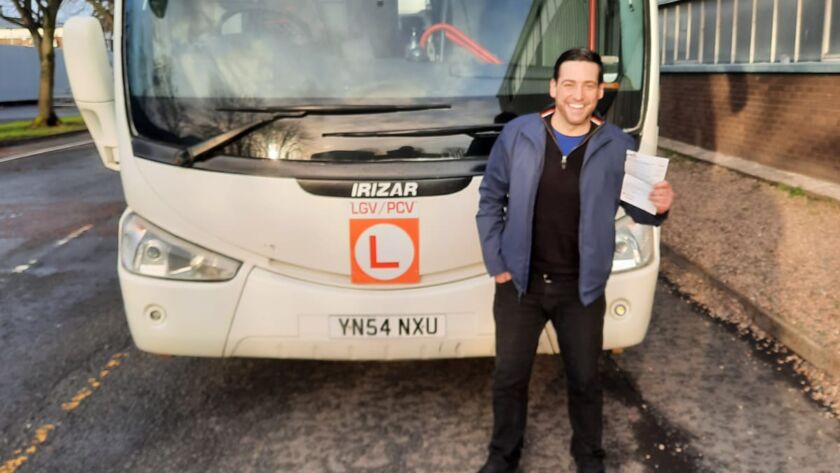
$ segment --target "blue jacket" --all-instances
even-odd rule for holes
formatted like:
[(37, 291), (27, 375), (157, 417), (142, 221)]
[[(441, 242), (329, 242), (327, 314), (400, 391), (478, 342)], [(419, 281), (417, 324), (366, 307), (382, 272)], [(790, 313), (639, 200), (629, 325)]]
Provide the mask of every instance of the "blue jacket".
[[(491, 276), (509, 271), (520, 295), (527, 291), (531, 255), (533, 216), (536, 195), (543, 167), (547, 134), (540, 115), (534, 113), (518, 117), (506, 125), (492, 148), (480, 188), (479, 210), (476, 217), (485, 265)], [(634, 206), (620, 201), (626, 150), (635, 148), (635, 142), (619, 128), (609, 123), (603, 123), (588, 140), (580, 177), (581, 209), (579, 227), (579, 298), (584, 305), (589, 305), (603, 294), (611, 271), (615, 244), (615, 217), (618, 206), (622, 205), (634, 221), (643, 224), (660, 225), (666, 215), (652, 215)]]

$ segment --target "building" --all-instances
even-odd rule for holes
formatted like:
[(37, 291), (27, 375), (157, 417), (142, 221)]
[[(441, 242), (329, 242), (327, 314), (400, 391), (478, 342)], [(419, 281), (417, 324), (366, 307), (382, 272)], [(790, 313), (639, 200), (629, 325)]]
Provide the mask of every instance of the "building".
[[(30, 32), (26, 29), (2, 19), (0, 19), (0, 45), (4, 45), (25, 46), (32, 47), (33, 43)], [(54, 48), (62, 47), (63, 31), (63, 27), (59, 26), (55, 29)]]
[(661, 82), (660, 135), (704, 148), (753, 160), (779, 168), (840, 182), (840, 15), (840, 0), (659, 0), (659, 18)]

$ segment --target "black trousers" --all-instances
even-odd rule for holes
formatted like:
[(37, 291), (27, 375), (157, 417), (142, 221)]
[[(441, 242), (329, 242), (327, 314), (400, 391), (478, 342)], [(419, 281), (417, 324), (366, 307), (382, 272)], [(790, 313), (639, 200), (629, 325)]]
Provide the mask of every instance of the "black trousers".
[(528, 293), (520, 299), (512, 282), (497, 284), (494, 301), (494, 315), (496, 327), (496, 353), (493, 386), (493, 431), (489, 449), (491, 458), (502, 460), (512, 469), (518, 464), (523, 444), (527, 415), (528, 387), (539, 338), (547, 321), (551, 320), (556, 331), (567, 378), (568, 390), (568, 409), (572, 430), (571, 452), (580, 471), (603, 471), (602, 426), (603, 390), (598, 369), (599, 358), (602, 351), (605, 304), (604, 295), (587, 307), (579, 301), (577, 280), (555, 280), (536, 274), (531, 277)]

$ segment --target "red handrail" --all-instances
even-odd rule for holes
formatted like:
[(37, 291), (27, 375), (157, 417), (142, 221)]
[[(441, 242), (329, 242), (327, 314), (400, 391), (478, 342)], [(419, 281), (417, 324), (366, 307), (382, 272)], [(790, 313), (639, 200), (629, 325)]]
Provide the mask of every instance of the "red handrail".
[(430, 36), (436, 31), (443, 30), (447, 38), (456, 44), (466, 49), (479, 59), (491, 64), (502, 64), (501, 60), (492, 53), (484, 48), (453, 25), (446, 23), (437, 23), (427, 28), (421, 36), (420, 41), (420, 46), (425, 49)]

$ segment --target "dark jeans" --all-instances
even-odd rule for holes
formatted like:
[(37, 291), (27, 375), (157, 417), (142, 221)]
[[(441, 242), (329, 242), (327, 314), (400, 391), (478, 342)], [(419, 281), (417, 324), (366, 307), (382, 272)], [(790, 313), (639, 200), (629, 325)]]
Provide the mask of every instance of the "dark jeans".
[[(588, 306), (583, 306), (579, 299), (577, 280), (555, 280), (549, 283), (539, 274), (530, 279), (528, 292), (520, 300), (512, 282), (496, 285), (494, 304), (494, 315), (496, 327), (496, 352), (493, 391), (493, 409), (494, 421), (492, 437), (489, 448), (491, 457), (502, 459), (513, 469), (518, 463), (522, 449), (527, 416), (528, 387), (539, 338), (547, 321), (551, 320), (557, 334), (568, 383), (568, 409), (572, 430), (571, 452), (580, 471), (603, 471), (602, 426), (602, 386), (598, 370), (599, 357), (602, 351), (605, 302), (604, 295)], [(554, 415), (549, 412), (540, 415)]]

